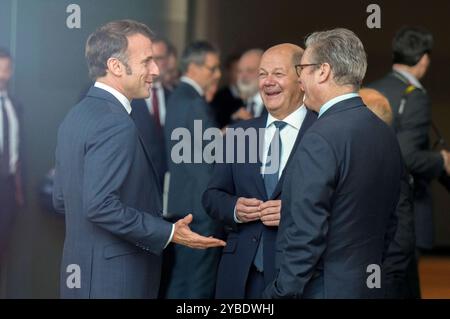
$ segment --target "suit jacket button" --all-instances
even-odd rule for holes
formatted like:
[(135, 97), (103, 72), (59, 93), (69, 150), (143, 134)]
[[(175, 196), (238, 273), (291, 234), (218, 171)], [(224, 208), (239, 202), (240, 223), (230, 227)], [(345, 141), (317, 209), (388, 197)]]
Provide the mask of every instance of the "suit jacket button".
[(252, 242), (257, 242), (257, 238), (255, 237), (253, 237), (252, 240)]

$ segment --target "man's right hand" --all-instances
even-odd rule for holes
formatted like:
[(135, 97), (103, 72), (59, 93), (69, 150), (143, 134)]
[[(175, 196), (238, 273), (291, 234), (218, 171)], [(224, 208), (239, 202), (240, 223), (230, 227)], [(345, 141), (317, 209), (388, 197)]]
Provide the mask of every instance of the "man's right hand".
[(231, 118), (233, 119), (231, 120), (248, 120), (253, 118), (252, 114), (244, 107), (239, 108), (236, 112), (232, 114)]
[(204, 249), (208, 248), (225, 246), (227, 244), (223, 241), (212, 237), (205, 237), (198, 234), (192, 231), (191, 230), (188, 225), (192, 222), (193, 218), (192, 214), (189, 214), (182, 219), (178, 220), (175, 224), (174, 234), (172, 238), (172, 242), (192, 248), (200, 249)]
[(260, 219), (260, 210), (259, 206), (264, 202), (255, 198), (249, 198), (239, 197), (236, 203), (236, 216), (238, 220), (244, 223), (255, 221)]

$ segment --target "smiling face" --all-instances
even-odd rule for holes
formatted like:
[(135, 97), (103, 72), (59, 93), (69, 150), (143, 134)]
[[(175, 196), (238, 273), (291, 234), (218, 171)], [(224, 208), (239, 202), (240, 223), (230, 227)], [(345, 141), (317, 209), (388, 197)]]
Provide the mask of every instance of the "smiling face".
[(149, 98), (150, 94), (150, 90), (155, 77), (159, 76), (159, 70), (153, 56), (152, 43), (150, 39), (143, 35), (139, 34), (136, 34), (128, 37), (128, 50), (127, 48), (128, 59), (127, 63), (131, 72), (124, 72), (121, 77), (121, 82), (124, 95), (131, 99)]
[(317, 75), (319, 71), (317, 66), (309, 64), (313, 64), (317, 63), (312, 56), (312, 48), (307, 48), (304, 53), (301, 60), (301, 65), (311, 65), (305, 67), (301, 70), (299, 70), (300, 74), (300, 83), (301, 87), (304, 92), (304, 103), (310, 110), (318, 111), (322, 105), (322, 101), (318, 97), (319, 84), (318, 75)]
[(295, 45), (279, 45), (271, 48), (265, 52), (262, 58), (259, 70), (259, 89), (260, 93), (268, 112), (277, 118), (281, 119), (288, 115), (302, 104), (302, 93), (300, 88), (299, 81), (295, 68), (293, 56)]

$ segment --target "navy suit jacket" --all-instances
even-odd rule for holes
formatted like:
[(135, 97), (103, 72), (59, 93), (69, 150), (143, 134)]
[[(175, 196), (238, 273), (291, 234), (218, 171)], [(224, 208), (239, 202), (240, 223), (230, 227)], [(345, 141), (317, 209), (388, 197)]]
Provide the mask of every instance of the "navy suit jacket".
[[(304, 136), (288, 168), (282, 191), (282, 210), (277, 242), (277, 273), (275, 281), (266, 288), (264, 296), (271, 298), (384, 298), (384, 287), (370, 289), (367, 284), (369, 274), (366, 268), (372, 264), (381, 265), (396, 228), (395, 209), (399, 198), (402, 163), (401, 153), (394, 132), (368, 109), (358, 96), (335, 104), (320, 117)], [(380, 281), (383, 272), (381, 268)]]
[[(161, 190), (157, 181), (157, 174), (151, 161), (150, 152), (146, 147), (133, 121), (125, 109), (115, 97), (106, 91), (92, 86), (85, 98), (70, 111), (59, 128), (56, 152), (56, 171), (53, 197), (55, 209), (66, 216), (66, 233), (61, 270), (61, 298), (156, 298), (158, 293), (161, 267), (161, 254), (170, 236), (172, 225), (162, 219)], [(78, 265), (81, 272), (79, 288), (71, 288), (66, 284), (71, 272), (67, 272), (68, 265)]]
[[(202, 157), (202, 148), (208, 143), (202, 142), (198, 145), (194, 145), (194, 121), (201, 121), (202, 128), (201, 135), (207, 128), (217, 127), (212, 110), (203, 97), (189, 84), (181, 82), (174, 91), (169, 99), (167, 108), (166, 117), (165, 133), (170, 176), (169, 192), (168, 199), (168, 216), (174, 220), (185, 217), (188, 213), (193, 213), (194, 219), (191, 227), (196, 231), (206, 235), (211, 235), (218, 230), (217, 225), (206, 213), (201, 203), (201, 197), (206, 188), (211, 176), (213, 165), (205, 163), (194, 163), (194, 159), (195, 155)], [(173, 147), (181, 141), (171, 139), (173, 130), (181, 128), (188, 131), (191, 137), (191, 163), (180, 162), (179, 164), (172, 160), (171, 152)]]
[[(237, 224), (234, 220), (234, 208), (239, 197), (256, 198), (264, 201), (279, 199), (286, 169), (291, 161), (291, 156), (282, 174), (273, 194), (267, 195), (261, 173), (261, 162), (251, 163), (248, 156), (249, 147), (247, 139), (245, 148), (247, 152), (245, 163), (237, 163), (236, 158), (237, 151), (235, 147), (235, 153), (234, 163), (219, 163), (215, 164), (213, 175), (206, 191), (203, 196), (203, 204), (209, 215), (225, 224), (229, 231), (226, 248), (224, 247), (219, 267), (216, 288), (216, 298), (245, 298), (245, 288), (249, 271), (253, 261), (262, 233), (264, 240), (264, 276), (266, 284), (273, 280), (275, 273), (275, 244), (278, 227), (272, 227), (264, 226), (261, 221), (249, 223)], [(296, 147), (308, 128), (313, 124), (317, 117), (315, 113), (308, 110), (290, 155), (295, 152)], [(261, 117), (241, 122), (231, 127), (247, 129), (252, 128), (261, 129), (266, 127), (267, 115)], [(224, 138), (224, 147), (226, 143), (227, 134)]]
[[(138, 99), (131, 102), (132, 110), (131, 115), (140, 133), (150, 152), (151, 158), (157, 172), (161, 188), (163, 188), (165, 174), (168, 169), (167, 163), (165, 142), (164, 129), (158, 127), (154, 118), (150, 113), (144, 99)], [(164, 88), (164, 92), (166, 105), (171, 92)]]

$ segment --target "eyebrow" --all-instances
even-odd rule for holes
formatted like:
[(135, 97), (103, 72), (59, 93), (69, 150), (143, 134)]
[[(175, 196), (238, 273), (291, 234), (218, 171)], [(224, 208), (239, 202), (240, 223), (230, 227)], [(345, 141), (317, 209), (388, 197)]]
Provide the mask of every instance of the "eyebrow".
[[(276, 68), (271, 72), (276, 72), (278, 71), (285, 72), (283, 68), (282, 67), (278, 67)], [(263, 72), (269, 73), (268, 71), (263, 68), (258, 69), (260, 70), (258, 71)]]
[(149, 56), (147, 57), (140, 62), (145, 63), (151, 61), (153, 58), (153, 56)]

